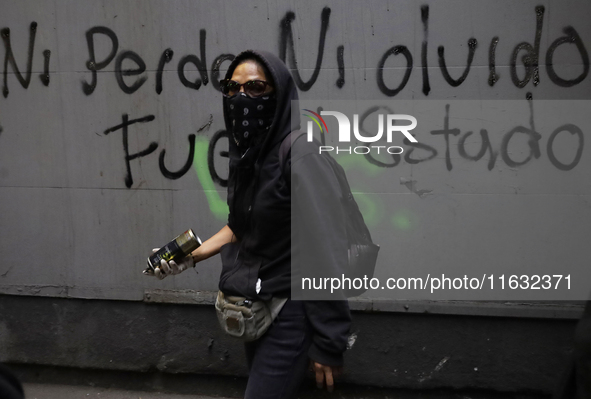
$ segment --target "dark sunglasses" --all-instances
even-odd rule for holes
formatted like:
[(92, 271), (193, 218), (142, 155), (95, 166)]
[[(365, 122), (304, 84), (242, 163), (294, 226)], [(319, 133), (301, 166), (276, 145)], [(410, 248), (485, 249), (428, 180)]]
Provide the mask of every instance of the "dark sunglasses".
[(259, 80), (252, 80), (241, 84), (235, 81), (229, 79), (225, 79), (220, 81), (220, 87), (222, 94), (226, 97), (232, 97), (236, 95), (240, 92), (241, 87), (243, 87), (245, 94), (252, 98), (262, 96), (265, 92), (266, 88), (271, 85), (265, 81)]

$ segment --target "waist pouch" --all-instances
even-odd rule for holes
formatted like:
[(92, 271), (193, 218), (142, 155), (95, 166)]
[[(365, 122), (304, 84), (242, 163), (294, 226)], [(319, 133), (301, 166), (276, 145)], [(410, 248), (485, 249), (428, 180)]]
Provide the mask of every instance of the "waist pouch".
[(244, 297), (236, 296), (227, 296), (219, 290), (215, 305), (218, 321), (222, 329), (230, 335), (241, 339), (245, 341), (252, 341), (257, 339), (265, 333), (287, 301), (287, 298), (273, 298), (268, 301), (257, 300), (253, 301)]

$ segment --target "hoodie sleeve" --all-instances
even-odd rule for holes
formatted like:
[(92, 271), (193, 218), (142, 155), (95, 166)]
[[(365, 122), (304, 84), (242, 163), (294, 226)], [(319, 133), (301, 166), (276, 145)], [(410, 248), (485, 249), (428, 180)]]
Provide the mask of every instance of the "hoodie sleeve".
[[(328, 366), (340, 366), (343, 362), (343, 354), (346, 349), (351, 320), (348, 302), (340, 292), (331, 290), (331, 284), (320, 289), (313, 288), (318, 282), (335, 277), (341, 277), (348, 262), (348, 241), (346, 236), (345, 217), (341, 204), (342, 192), (332, 168), (325, 157), (315, 152), (309, 152), (302, 157), (294, 156), (291, 163), (292, 203), (292, 297), (304, 299), (307, 317), (313, 328), (314, 334), (309, 356), (312, 360)], [(304, 278), (316, 279), (309, 289), (300, 289)]]
[(351, 321), (348, 303), (345, 299), (340, 301), (306, 301), (305, 304), (306, 315), (314, 330), (314, 334), (311, 346), (308, 353), (310, 358), (314, 361), (327, 366), (343, 366), (343, 354), (346, 350)]

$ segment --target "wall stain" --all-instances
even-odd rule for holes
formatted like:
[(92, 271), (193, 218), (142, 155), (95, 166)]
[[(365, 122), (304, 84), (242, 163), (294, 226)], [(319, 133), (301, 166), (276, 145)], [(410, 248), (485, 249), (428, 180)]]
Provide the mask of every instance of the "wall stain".
[(420, 198), (424, 198), (425, 197), (433, 192), (433, 190), (427, 189), (418, 189), (417, 186), (417, 181), (415, 180), (409, 179), (402, 177), (400, 179), (400, 184), (405, 186), (413, 193), (417, 194)]

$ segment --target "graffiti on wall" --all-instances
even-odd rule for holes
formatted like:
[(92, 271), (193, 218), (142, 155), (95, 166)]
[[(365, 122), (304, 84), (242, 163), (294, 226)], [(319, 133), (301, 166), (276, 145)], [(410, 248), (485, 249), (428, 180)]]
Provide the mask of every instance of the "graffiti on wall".
[[(376, 74), (372, 84), (384, 97), (394, 97), (407, 88), (412, 73), (421, 73), (421, 91), (427, 99), (434, 84), (446, 84), (451, 90), (464, 84), (469, 76), (474, 58), (478, 51), (487, 51), (489, 72), (486, 84), (493, 88), (504, 77), (497, 73), (497, 60), (504, 58), (509, 59), (509, 78), (514, 86), (523, 90), (531, 106), (533, 99), (527, 85), (537, 86), (544, 83), (540, 76), (541, 61), (551, 84), (561, 87), (573, 87), (585, 81), (589, 71), (589, 58), (586, 46), (576, 27), (567, 25), (562, 28), (563, 36), (552, 38), (547, 48), (542, 48), (541, 39), (544, 28), (545, 7), (540, 5), (532, 9), (531, 18), (536, 21), (531, 40), (517, 43), (509, 54), (498, 54), (498, 43), (510, 39), (495, 35), (485, 47), (482, 38), (466, 37), (467, 51), (465, 65), (459, 77), (448, 67), (450, 60), (446, 58), (445, 45), (438, 43), (437, 52), (438, 68), (429, 68), (428, 56), (434, 35), (429, 29), (430, 11), (428, 4), (419, 7), (423, 35), (419, 54), (414, 54), (405, 43), (396, 44), (375, 56)], [(545, 148), (541, 145), (542, 134), (534, 128), (532, 105), (529, 126), (515, 126), (503, 135), (499, 144), (493, 144), (488, 131), (483, 129), (478, 132), (462, 131), (449, 123), (453, 111), (448, 104), (440, 129), (428, 132), (435, 143), (412, 143), (405, 139), (404, 155), (394, 154), (389, 159), (377, 158), (368, 153), (363, 159), (369, 164), (383, 168), (395, 167), (403, 161), (409, 164), (440, 162), (437, 155), (444, 153), (445, 169), (453, 171), (455, 150), (461, 159), (473, 162), (485, 162), (490, 172), (501, 159), (508, 167), (521, 167), (541, 157), (544, 152), (551, 164), (559, 170), (568, 171), (576, 167), (581, 159), (584, 143), (584, 133), (575, 124), (564, 124), (545, 134), (548, 138)], [(124, 155), (121, 163), (124, 187), (133, 188), (133, 162), (157, 152), (159, 169), (163, 177), (174, 180), (182, 178), (192, 169), (196, 172), (207, 196), (211, 211), (222, 219), (227, 212), (225, 204), (216, 193), (216, 186), (225, 187), (227, 183), (222, 171), (216, 170), (216, 158), (228, 156), (227, 152), (219, 149), (228, 136), (224, 129), (215, 132), (209, 139), (205, 136), (213, 122), (212, 116), (187, 137), (187, 159), (179, 170), (170, 170), (166, 165), (166, 150), (157, 142), (152, 142), (144, 149), (134, 152), (129, 149), (129, 134), (138, 134), (132, 125), (151, 123), (160, 115), (114, 115), (112, 125), (104, 126), (103, 135), (110, 139), (120, 136)], [(98, 72), (112, 66), (118, 88), (124, 93), (132, 96), (148, 82), (146, 61), (137, 52), (120, 48), (118, 34), (107, 26), (95, 26), (88, 29), (81, 39), (87, 44), (86, 77), (82, 80), (80, 88), (85, 95), (91, 97), (98, 85), (106, 84)], [(311, 45), (317, 59), (308, 78), (304, 78), (298, 66), (294, 28), (296, 13), (289, 11), (280, 19), (277, 28), (278, 55), (290, 68), (298, 88), (304, 92), (309, 91), (321, 78), (323, 69), (336, 66), (338, 77), (334, 83), (337, 91), (347, 85), (345, 54), (350, 51), (345, 44), (331, 41), (330, 32), (331, 8), (325, 6), (318, 19), (306, 23), (320, 23), (320, 32)], [(177, 80), (188, 90), (202, 90), (211, 83), (214, 90), (218, 90), (221, 66), (233, 60), (235, 55), (221, 51), (212, 59), (206, 29), (200, 29), (197, 54), (185, 54), (179, 57), (173, 48), (164, 48), (157, 63), (154, 86), (155, 94), (160, 95), (166, 88), (163, 76), (164, 66), (176, 64)], [(29, 26), (26, 64), (18, 66), (14, 53), (24, 49), (13, 49), (10, 28), (6, 27), (0, 30), (4, 48), (3, 95), (6, 100), (10, 96), (9, 84), (17, 83), (27, 90), (31, 84), (35, 56), (41, 53), (43, 65), (39, 76), (42, 87), (51, 85), (50, 66), (52, 53), (50, 49), (35, 49), (36, 36), (40, 27), (33, 21)], [(582, 70), (577, 76), (561, 76), (555, 67), (557, 50), (562, 46), (569, 46), (569, 51), (576, 51), (581, 60)], [(554, 145), (564, 131), (579, 139), (571, 161), (559, 160), (554, 151)], [(529, 153), (524, 159), (515, 159), (511, 151), (512, 142), (519, 136), (526, 137)], [(393, 58), (403, 60), (405, 67), (397, 79), (384, 73), (386, 64)], [(479, 137), (480, 143), (478, 152), (472, 153), (466, 147), (467, 141)], [(95, 43), (99, 39), (108, 43), (108, 52), (97, 54)], [(328, 46), (336, 48), (337, 60), (326, 60), (325, 53)], [(361, 117), (361, 124), (376, 111), (375, 107), (366, 110)], [(186, 71), (188, 67), (195, 68), (198, 77), (190, 79)], [(420, 69), (416, 68), (414, 59), (420, 59)], [(440, 77), (433, 76), (439, 69)], [(123, 68), (124, 64), (134, 68)]]
[[(85, 35), (88, 52), (86, 67), (90, 74), (90, 81), (83, 81), (81, 89), (88, 95), (92, 94), (99, 83), (97, 72), (103, 70), (114, 62), (114, 72), (119, 88), (127, 94), (133, 94), (147, 82), (146, 63), (140, 55), (130, 50), (120, 50), (118, 34), (106, 26), (96, 26), (89, 29)], [(555, 38), (545, 51), (544, 66), (551, 82), (559, 87), (570, 87), (583, 83), (589, 72), (589, 57), (587, 49), (576, 28), (568, 25), (563, 28), (564, 36)], [(320, 15), (320, 33), (317, 41), (316, 60), (310, 79), (304, 80), (298, 67), (292, 24), (296, 18), (295, 12), (287, 12), (278, 24), (279, 57), (292, 69), (295, 82), (301, 91), (309, 91), (318, 80), (325, 61), (326, 41), (330, 25), (331, 9), (325, 6)], [(188, 89), (197, 90), (211, 82), (214, 88), (220, 90), (218, 85), (220, 67), (224, 61), (231, 61), (235, 55), (227, 53), (218, 54), (208, 65), (207, 50), (207, 31), (201, 28), (199, 38), (199, 55), (187, 54), (179, 58), (176, 69), (179, 81)], [(510, 79), (517, 88), (525, 88), (531, 80), (534, 86), (540, 85), (541, 36), (544, 26), (545, 6), (538, 6), (532, 11), (536, 21), (533, 44), (526, 41), (516, 44), (510, 55)], [(377, 68), (375, 84), (384, 95), (394, 97), (406, 87), (413, 71), (414, 56), (405, 44), (397, 44), (384, 52), (376, 61)], [(7, 27), (0, 30), (5, 50), (3, 81), (3, 94), (5, 98), (9, 96), (8, 71), (10, 67), (19, 83), (26, 89), (30, 86), (35, 46), (35, 39), (38, 27), (35, 21), (30, 26), (27, 60), (24, 76), (15, 59), (11, 42), (11, 30)], [(437, 47), (439, 70), (444, 81), (451, 87), (458, 87), (466, 81), (475, 55), (479, 48), (479, 41), (473, 36), (467, 39), (468, 52), (464, 72), (455, 79), (448, 70), (444, 44)], [(583, 69), (577, 77), (560, 76), (555, 67), (555, 54), (558, 48), (567, 45), (573, 45), (580, 57)], [(431, 90), (432, 72), (428, 67), (427, 56), (429, 49), (429, 6), (425, 5), (420, 8), (424, 36), (421, 46), (422, 91), (426, 97)], [(403, 55), (406, 65), (405, 72), (399, 83), (387, 82), (384, 76), (384, 67), (389, 58)], [(494, 86), (502, 78), (496, 73), (497, 47), (502, 38), (495, 35), (488, 46), (489, 85)], [(172, 62), (175, 54), (174, 49), (166, 48), (162, 53), (156, 68), (155, 92), (160, 95), (163, 89), (162, 74), (165, 65)], [(334, 85), (340, 89), (346, 84), (344, 55), (347, 50), (344, 44), (337, 44), (337, 65), (339, 76)], [(48, 86), (51, 82), (49, 69), (51, 50), (42, 50), (43, 60), (43, 73), (39, 75), (42, 84)], [(110, 46), (109, 54), (98, 56), (95, 51), (95, 40), (99, 36), (108, 39)], [(199, 72), (199, 78), (193, 81), (187, 78), (185, 70), (190, 63)], [(130, 62), (136, 65), (134, 69), (123, 69), (123, 62)], [(137, 77), (133, 83), (126, 82), (124, 77)], [(525, 71), (524, 76), (519, 78), (520, 67)]]

